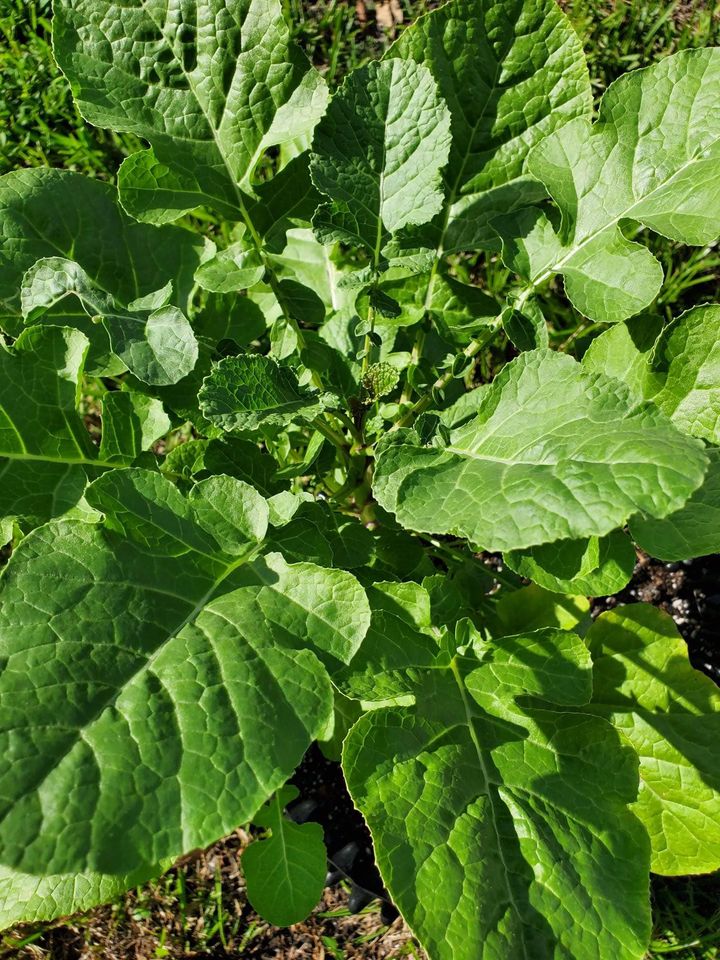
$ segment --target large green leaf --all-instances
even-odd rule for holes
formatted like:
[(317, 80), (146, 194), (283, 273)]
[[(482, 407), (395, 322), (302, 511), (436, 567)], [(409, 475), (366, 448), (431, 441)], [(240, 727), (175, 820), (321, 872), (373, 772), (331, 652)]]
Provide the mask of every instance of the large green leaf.
[(544, 184), (562, 214), (561, 225), (536, 207), (517, 217), (511, 214), (494, 221), (503, 239), (505, 262), (536, 286), (558, 272), (563, 276), (568, 296), (580, 312), (597, 321), (618, 321), (637, 313), (654, 300), (663, 282), (662, 266), (644, 246), (627, 240), (620, 228), (621, 220), (632, 220), (674, 240), (701, 246), (720, 235), (720, 115), (715, 106), (720, 95), (720, 49), (678, 52), (645, 69), (628, 73), (610, 86), (603, 97), (596, 124), (579, 118), (557, 129), (533, 149), (528, 157), (528, 171)]
[(650, 930), (647, 892), (649, 845), (645, 830), (628, 808), (637, 796), (637, 760), (631, 748), (607, 722), (571, 711), (590, 700), (591, 660), (582, 640), (570, 632), (545, 630), (483, 644), (476, 639), (477, 655), (455, 656), (447, 667), (416, 672), (416, 707), (374, 710), (358, 721), (345, 741), (343, 764), (353, 799), (369, 823), (381, 872), (396, 904), (434, 960), (559, 960), (568, 956), (576, 960), (641, 960)]
[(601, 614), (586, 636), (594, 662), (593, 698), (589, 710), (610, 720), (632, 743), (640, 759), (640, 793), (634, 809), (647, 828), (652, 842), (652, 871), (663, 874), (705, 873), (720, 868), (720, 692), (714, 682), (690, 666), (687, 648), (672, 619), (663, 612), (646, 604), (636, 604)]
[(637, 515), (630, 520), (630, 532), (638, 544), (652, 556), (667, 561), (676, 561), (720, 553), (720, 450), (711, 447), (707, 452), (710, 463), (703, 485), (695, 492), (681, 509), (663, 520)]
[(405, 527), (420, 531), (457, 534), (491, 550), (513, 550), (568, 538), (604, 536), (638, 512), (664, 518), (681, 507), (702, 481), (708, 462), (701, 443), (681, 435), (655, 406), (635, 400), (622, 382), (587, 372), (572, 358), (547, 351), (531, 351), (510, 362), (482, 394), (476, 413), (434, 446), (424, 446), (415, 431), (397, 431), (379, 449), (373, 489), (380, 505), (393, 512)]
[(199, 395), (200, 408), (207, 419), (226, 430), (254, 430), (263, 424), (287, 425), (293, 420), (306, 422), (315, 418), (332, 401), (331, 397), (300, 387), (293, 371), (288, 367), (279, 366), (272, 358), (253, 354), (244, 354), (222, 360), (205, 380)]
[[(266, 150), (310, 133), (326, 107), (326, 84), (291, 40), (278, 0), (210, 0), (186, 2), (176, 0), (56, 0), (53, 51), (69, 80), (83, 116), (95, 125), (133, 133), (149, 141), (154, 150), (135, 159), (125, 171), (120, 185), (131, 193), (128, 205), (134, 215), (160, 222), (204, 204), (235, 220), (242, 219), (243, 192), (250, 192), (253, 173)], [(156, 183), (172, 195), (159, 210), (154, 195)]]
[(409, 224), (423, 224), (438, 212), (442, 202), (440, 170), (446, 162), (450, 145), (450, 116), (447, 108), (438, 95), (436, 83), (425, 66), (409, 61), (391, 60), (371, 63), (352, 72), (331, 102), (315, 133), (311, 163), (311, 175), (316, 187), (332, 200), (322, 211), (322, 225), (316, 220), (316, 227), (324, 238), (365, 245), (378, 263), (382, 247), (390, 234)]
[(542, 197), (542, 189), (525, 174), (524, 163), (529, 149), (556, 128), (576, 116), (590, 116), (592, 105), (590, 82), (580, 41), (554, 0), (452, 0), (413, 23), (384, 56), (415, 61), (429, 68), (451, 113), (452, 145), (446, 172), (443, 212), (433, 223), (426, 240), (445, 253), (494, 243), (495, 237), (488, 223), (497, 214)]
[[(23, 275), (40, 259), (59, 256), (75, 261), (97, 286), (122, 304), (131, 304), (171, 282), (171, 303), (186, 312), (196, 269), (209, 252), (207, 242), (196, 234), (171, 226), (156, 228), (131, 220), (117, 204), (114, 190), (107, 184), (69, 172), (44, 168), (13, 172), (0, 179), (0, 328), (16, 337), (22, 328), (20, 296)], [(103, 345), (93, 342), (103, 328), (92, 324), (84, 310), (70, 312), (69, 308), (51, 321), (65, 326), (80, 326), (101, 356)]]
[(54, 521), (25, 538), (3, 573), (0, 618), (0, 701), (2, 708), (0, 779), (0, 863), (9, 870), (46, 875), (86, 872), (127, 874), (207, 843), (253, 815), (269, 794), (285, 782), (312, 739), (329, 733), (333, 700), (327, 670), (338, 669), (354, 655), (369, 624), (369, 611), (364, 592), (351, 575), (306, 563), (288, 564), (276, 553), (257, 559), (268, 515), (267, 503), (248, 485), (229, 477), (214, 477), (197, 484), (186, 499), (161, 475), (136, 469), (108, 472), (88, 489), (87, 502), (105, 515), (104, 522)]

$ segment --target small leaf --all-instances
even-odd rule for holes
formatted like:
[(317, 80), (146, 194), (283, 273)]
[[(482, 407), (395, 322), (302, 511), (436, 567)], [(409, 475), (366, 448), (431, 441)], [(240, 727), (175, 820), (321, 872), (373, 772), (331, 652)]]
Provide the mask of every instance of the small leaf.
[(253, 354), (245, 354), (222, 360), (204, 381), (199, 396), (200, 408), (207, 419), (226, 430), (254, 430), (263, 425), (288, 425), (291, 421), (310, 422), (325, 408), (332, 398), (300, 387), (294, 373), (287, 367), (280, 366), (271, 358)]
[(241, 861), (246, 883), (248, 900), (264, 920), (276, 926), (286, 927), (305, 919), (322, 896), (327, 870), (327, 857), (321, 825), (313, 822), (297, 824), (283, 814), (283, 807), (299, 793), (296, 788), (284, 788), (252, 818), (255, 823), (270, 830), (270, 837), (254, 841), (244, 850)]
[(195, 279), (200, 286), (207, 290), (218, 293), (226, 293), (243, 290), (253, 286), (262, 279), (265, 271), (258, 252), (253, 249), (247, 250), (242, 242), (237, 242), (216, 254), (213, 258), (203, 263), (195, 273)]

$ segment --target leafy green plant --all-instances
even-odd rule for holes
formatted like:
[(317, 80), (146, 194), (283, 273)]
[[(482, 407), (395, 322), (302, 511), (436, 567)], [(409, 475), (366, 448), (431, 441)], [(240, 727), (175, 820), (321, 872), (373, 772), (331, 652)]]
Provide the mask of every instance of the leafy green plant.
[[(594, 120), (589, 77), (579, 40), (553, 0), (453, 0), (411, 25), (381, 59), (351, 72), (334, 96), (293, 43), (276, 0), (171, 4), (142, 0), (56, 0), (53, 47), (86, 119), (149, 144), (121, 164), (117, 189), (59, 169), (18, 170), (0, 179), (0, 249), (2, 528), (13, 551), (3, 575), (0, 615), (0, 920), (53, 918), (110, 898), (244, 822), (265, 830), (245, 855), (251, 900), (273, 920), (298, 921), (321, 889), (324, 863), (317, 830), (285, 820), (286, 781), (313, 740), (341, 753), (348, 786), (372, 831), (382, 878), (432, 958), (642, 958), (650, 936), (648, 873), (690, 874), (720, 867), (719, 698), (715, 684), (692, 669), (670, 618), (646, 605), (626, 606), (590, 622), (588, 598), (618, 592), (631, 578), (637, 544), (665, 560), (717, 551), (720, 374), (716, 357), (719, 307), (702, 304), (669, 322), (652, 308), (663, 283), (662, 265), (630, 234), (637, 225), (688, 244), (705, 245), (720, 234), (720, 54), (714, 49), (680, 52), (611, 85)], [(553, 349), (540, 298), (557, 297), (555, 276), (596, 334), (583, 357)], [(481, 251), (490, 271), (500, 256), (511, 279), (504, 288), (469, 284), (457, 273), (458, 254)], [(79, 408), (80, 392), (97, 398), (102, 430), (89, 432)], [(211, 238), (195, 227), (221, 219)]]

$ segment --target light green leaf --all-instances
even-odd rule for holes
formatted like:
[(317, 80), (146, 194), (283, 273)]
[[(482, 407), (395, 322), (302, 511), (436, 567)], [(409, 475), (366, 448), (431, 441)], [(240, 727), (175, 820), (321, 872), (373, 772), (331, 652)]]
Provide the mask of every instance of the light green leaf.
[(241, 860), (246, 883), (248, 901), (263, 919), (276, 926), (289, 926), (306, 918), (322, 897), (327, 869), (327, 857), (321, 824), (312, 822), (297, 824), (283, 814), (283, 807), (299, 794), (295, 787), (285, 787), (253, 817), (254, 823), (270, 830), (269, 837), (255, 841), (244, 850)]
[(63, 514), (79, 501), (87, 483), (87, 469), (99, 461), (97, 448), (93, 446), (77, 409), (79, 382), (88, 345), (86, 337), (79, 331), (56, 327), (33, 327), (24, 331), (12, 347), (0, 347), (0, 517), (13, 517), (33, 525)]
[(630, 533), (641, 548), (652, 556), (665, 561), (676, 561), (720, 553), (720, 450), (711, 447), (707, 451), (710, 463), (703, 485), (694, 493), (682, 508), (662, 521), (639, 515), (630, 520)]
[(582, 45), (564, 14), (553, 0), (503, 0), (491, 4), (476, 0), (452, 0), (414, 22), (384, 56), (414, 61), (429, 68), (452, 117), (452, 148), (444, 174), (445, 194), (443, 213), (422, 236), (442, 253), (493, 245), (497, 240), (489, 224), (493, 217), (543, 196), (542, 189), (525, 174), (524, 165), (529, 148), (573, 117), (590, 117), (593, 100)]
[(619, 379), (626, 383), (636, 397), (641, 398), (651, 396), (662, 382), (661, 378), (654, 384), (650, 359), (655, 344), (663, 329), (663, 319), (658, 315), (643, 315), (613, 325), (592, 341), (582, 360), (585, 369)]
[(715, 683), (691, 666), (686, 645), (669, 615), (646, 604), (633, 604), (600, 615), (587, 636), (594, 663), (594, 694), (589, 710), (610, 720), (632, 744), (640, 758), (640, 793), (634, 809), (649, 832), (652, 843), (652, 871), (670, 875), (709, 872), (720, 868), (720, 693)]
[[(287, 564), (278, 553), (254, 560), (252, 544), (260, 532), (255, 505), (246, 513), (236, 495), (241, 482), (224, 477), (198, 484), (188, 500), (158, 474), (133, 469), (108, 473), (89, 487), (88, 502), (106, 515), (103, 524), (57, 520), (29, 535), (15, 551), (3, 575), (0, 614), (0, 700), (4, 717), (0, 769), (0, 863), (10, 870), (47, 875), (83, 872), (127, 874), (210, 842), (253, 815), (263, 801), (286, 780), (313, 739), (327, 735), (332, 722), (332, 690), (327, 673), (352, 659), (368, 627), (369, 611), (363, 590), (351, 575), (306, 564)], [(232, 526), (239, 542), (250, 536), (244, 556), (222, 550)]]
[(119, 464), (131, 462), (143, 451), (171, 429), (171, 424), (161, 402), (141, 394), (127, 391), (112, 391), (105, 394), (102, 400), (102, 433), (99, 453), (100, 459), (107, 461), (117, 460)]
[(501, 958), (600, 960), (641, 960), (650, 930), (647, 890), (649, 845), (645, 831), (627, 807), (637, 796), (637, 760), (630, 746), (605, 721), (570, 711), (591, 698), (590, 655), (579, 638), (568, 632), (546, 630), (478, 645), (479, 658), (456, 656), (447, 667), (418, 672), (415, 707), (375, 710), (361, 718), (344, 741), (343, 766), (353, 798), (371, 828), (380, 869), (392, 897), (424, 947), (435, 960), (497, 960)]
[[(96, 285), (120, 303), (127, 304), (156, 290), (160, 284), (172, 282), (172, 304), (187, 311), (195, 270), (209, 252), (209, 244), (197, 235), (175, 227), (156, 228), (137, 223), (125, 215), (117, 203), (114, 190), (108, 184), (73, 173), (46, 168), (36, 168), (12, 173), (0, 178), (0, 327), (16, 337), (23, 326), (20, 307), (20, 291), (23, 274), (42, 258), (64, 257), (77, 263)], [(107, 338), (102, 329), (90, 323), (85, 311), (78, 315), (70, 313), (42, 321), (68, 326), (79, 326), (89, 339), (103, 333), (107, 353)], [(102, 343), (92, 348), (102, 353)], [(91, 352), (89, 369), (93, 370), (93, 356)]]
[(248, 250), (241, 241), (229, 246), (201, 265), (196, 272), (195, 278), (199, 285), (207, 290), (218, 293), (225, 293), (247, 289), (262, 280), (265, 270), (258, 253), (255, 249)]
[(619, 321), (637, 313), (653, 301), (664, 279), (660, 264), (646, 248), (625, 238), (620, 228), (621, 220), (633, 220), (673, 240), (696, 245), (706, 244), (720, 235), (720, 118), (712, 106), (720, 95), (720, 49), (682, 50), (645, 69), (633, 71), (613, 83), (603, 96), (596, 124), (578, 118), (556, 130), (536, 146), (528, 156), (527, 170), (544, 184), (563, 216), (560, 227), (537, 208), (516, 219), (512, 213), (493, 222), (504, 241), (504, 261), (536, 286), (558, 272), (563, 276), (568, 296), (580, 312), (596, 321)]
[(511, 569), (547, 589), (562, 594), (583, 594), (589, 596), (602, 596), (614, 594), (623, 589), (631, 579), (637, 558), (631, 540), (619, 529), (603, 537), (593, 537), (574, 540), (563, 540), (535, 547), (527, 551), (509, 551), (504, 554), (504, 560)]
[(166, 218), (153, 195), (156, 182), (173, 197), (165, 198), (166, 210), (180, 214), (203, 204), (232, 219), (242, 220), (243, 193), (252, 192), (251, 180), (265, 150), (310, 133), (324, 111), (327, 99), (326, 84), (291, 40), (278, 0), (240, 0), (230, 6), (223, 0), (185, 3), (156, 0), (58, 0), (55, 11), (54, 51), (59, 64), (68, 77), (83, 117), (98, 126), (136, 134), (151, 143), (154, 157), (144, 154), (125, 167), (121, 183), (128, 207), (135, 216), (162, 223)]
[(200, 409), (207, 419), (226, 430), (254, 430), (263, 425), (288, 425), (291, 421), (310, 422), (333, 400), (329, 395), (322, 395), (299, 386), (296, 376), (288, 367), (280, 366), (271, 358), (253, 354), (244, 354), (222, 360), (205, 380), (199, 394)]
[(22, 311), (26, 324), (36, 323), (45, 313), (68, 297), (77, 299), (92, 321), (102, 320), (107, 330), (112, 351), (132, 373), (144, 382), (162, 386), (176, 383), (192, 371), (198, 358), (198, 346), (189, 322), (180, 309), (171, 305), (153, 306), (154, 296), (134, 301), (137, 312), (119, 304), (105, 291), (98, 287), (76, 262), (57, 257), (39, 259), (24, 275), (21, 291)]
[(400, 303), (401, 313), (397, 321), (398, 325), (409, 326), (421, 322), (426, 314), (432, 317), (441, 332), (455, 342), (461, 342), (465, 346), (474, 333), (499, 314), (499, 306), (495, 300), (477, 287), (460, 282), (451, 277), (438, 273), (429, 287), (427, 274), (413, 275), (406, 278), (381, 282), (380, 289)]
[(562, 539), (607, 535), (638, 511), (661, 519), (678, 510), (701, 483), (708, 463), (701, 444), (680, 434), (654, 406), (635, 400), (622, 382), (584, 371), (572, 358), (547, 351), (531, 351), (508, 363), (482, 395), (476, 415), (450, 432), (447, 445), (423, 446), (415, 431), (397, 431), (380, 447), (374, 481), (375, 497), (384, 508), (395, 513), (401, 524), (413, 530), (462, 536), (490, 550), (520, 549)]
[[(437, 213), (442, 202), (440, 171), (447, 159), (450, 143), (450, 114), (438, 95), (436, 83), (425, 66), (408, 61), (395, 60), (371, 63), (352, 72), (330, 102), (327, 113), (316, 129), (311, 162), (311, 175), (316, 188), (332, 199), (325, 214), (331, 224), (339, 223), (343, 232), (350, 235), (353, 243), (366, 246), (378, 261), (387, 236), (407, 225), (424, 223)], [(322, 234), (328, 234), (328, 227), (323, 225)]]
[(487, 617), (492, 633), (499, 636), (537, 630), (547, 626), (552, 626), (562, 630), (576, 630), (581, 633), (590, 622), (590, 603), (585, 596), (567, 596), (546, 590), (537, 584), (532, 584), (512, 591), (500, 591), (493, 612), (496, 619), (496, 623)]

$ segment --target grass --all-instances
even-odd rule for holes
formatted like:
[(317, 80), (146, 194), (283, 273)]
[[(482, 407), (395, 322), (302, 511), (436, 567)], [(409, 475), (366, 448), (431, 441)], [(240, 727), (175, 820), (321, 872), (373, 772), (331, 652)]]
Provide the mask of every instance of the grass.
[[(244, 897), (237, 856), (241, 840), (239, 833), (199, 856), (186, 860), (160, 880), (73, 921), (8, 933), (1, 939), (0, 959), (127, 957), (157, 958), (193, 956), (282, 957), (295, 949), (299, 937), (317, 956), (375, 958), (421, 957), (411, 939), (395, 924), (388, 933), (374, 907), (357, 918), (349, 916), (341, 895), (328, 892), (320, 912), (295, 932), (274, 931), (251, 912)], [(66, 82), (52, 59), (50, 40), (50, 0), (0, 0), (0, 174), (22, 167), (48, 164), (112, 180), (123, 157), (139, 146), (134, 138), (105, 132), (86, 124), (78, 114)], [(618, 75), (681, 49), (720, 43), (720, 0), (605, 0), (565, 0), (563, 5), (585, 43), (594, 91), (598, 96)], [(282, 0), (287, 17), (306, 52), (334, 88), (349, 71), (370, 57), (379, 56), (405, 24), (435, 4), (413, 0)], [(649, 956), (655, 960), (720, 960), (720, 876), (653, 880), (654, 933)], [(716, 298), (720, 267), (720, 252), (716, 244), (692, 250), (650, 234), (642, 237), (665, 266), (666, 280), (655, 307), (669, 317), (696, 302)], [(560, 289), (551, 288), (544, 301), (556, 343), (573, 344), (580, 350), (593, 328), (569, 306)], [(494, 261), (488, 265), (490, 286), (504, 287), (508, 271)], [(477, 264), (469, 257), (457, 264), (460, 275), (471, 279)]]

